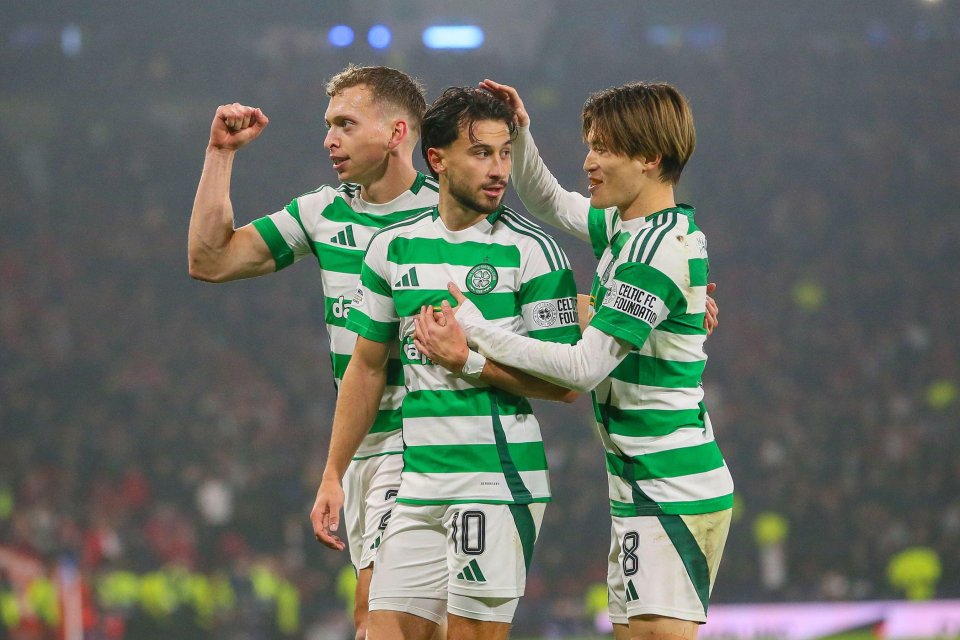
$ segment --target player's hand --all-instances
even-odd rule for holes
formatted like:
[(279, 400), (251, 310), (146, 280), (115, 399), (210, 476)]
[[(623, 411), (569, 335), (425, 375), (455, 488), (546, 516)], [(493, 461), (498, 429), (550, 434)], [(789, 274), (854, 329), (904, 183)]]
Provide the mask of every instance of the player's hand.
[(485, 79), (479, 85), (479, 87), (488, 91), (512, 108), (515, 114), (515, 120), (518, 126), (525, 127), (529, 126), (530, 122), (529, 114), (526, 111), (523, 103), (516, 89), (510, 86), (498, 83), (489, 79)]
[(344, 494), (340, 483), (336, 481), (329, 481), (325, 479), (321, 484), (310, 516), (315, 536), (319, 542), (331, 549), (341, 551), (345, 548), (345, 544), (334, 532), (338, 531), (340, 520), (340, 511), (344, 502)]
[(234, 103), (229, 105), (221, 105), (217, 110), (211, 126), (209, 147), (224, 150), (236, 150), (257, 138), (270, 121), (260, 108), (256, 108)]
[(706, 311), (704, 319), (704, 327), (709, 337), (719, 324), (719, 309), (717, 303), (710, 295), (717, 289), (717, 283), (708, 283), (707, 288), (706, 307)]
[(438, 321), (432, 306), (423, 306), (420, 313), (415, 319), (415, 336), (414, 343), (420, 352), (434, 362), (454, 373), (459, 373), (466, 362), (469, 350), (465, 336), (455, 317), (455, 312), (448, 301), (443, 300), (439, 314), (442, 318)]

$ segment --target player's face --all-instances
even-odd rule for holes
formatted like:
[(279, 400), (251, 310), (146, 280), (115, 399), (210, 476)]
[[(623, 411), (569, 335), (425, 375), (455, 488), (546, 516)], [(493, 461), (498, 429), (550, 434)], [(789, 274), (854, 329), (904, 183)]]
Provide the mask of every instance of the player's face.
[(373, 102), (373, 95), (366, 85), (356, 85), (332, 96), (325, 114), (325, 120), (328, 130), (323, 145), (329, 152), (330, 159), (340, 181), (356, 183), (366, 187), (384, 174), (386, 166), (392, 132), (392, 123)]
[(613, 153), (589, 135), (587, 139), (588, 151), (583, 167), (588, 176), (591, 207), (601, 209), (617, 206), (622, 211), (626, 211), (637, 199), (643, 186), (644, 160)]
[(511, 137), (507, 124), (501, 121), (483, 120), (473, 123), (473, 140), (466, 126), (461, 126), (458, 138), (447, 148), (442, 150), (441, 157), (442, 166), (441, 175), (446, 177), (446, 186), (450, 195), (464, 209), (486, 215), (493, 212), (499, 207), (507, 187), (512, 164), (511, 149)]

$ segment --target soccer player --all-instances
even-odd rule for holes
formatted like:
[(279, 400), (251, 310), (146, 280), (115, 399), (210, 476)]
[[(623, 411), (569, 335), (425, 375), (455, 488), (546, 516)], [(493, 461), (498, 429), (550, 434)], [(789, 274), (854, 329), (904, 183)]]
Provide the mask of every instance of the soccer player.
[(539, 197), (544, 208), (554, 208), (557, 223), (591, 242), (600, 261), (590, 294), (594, 315), (576, 346), (544, 343), (504, 331), (483, 318), (485, 311), (450, 286), (459, 304), (456, 314), (445, 301), (441, 324), (427, 308), (418, 316), (415, 346), (435, 362), (456, 370), (468, 356), (464, 335), (486, 357), (577, 390), (592, 391), (599, 433), (604, 444), (613, 524), (608, 571), (610, 613), (617, 638), (696, 638), (699, 623), (706, 621), (708, 601), (729, 528), (733, 499), (733, 482), (717, 444), (703, 398), (701, 380), (706, 358), (703, 348), (708, 264), (705, 236), (695, 223), (693, 207), (676, 203), (673, 189), (695, 145), (694, 124), (687, 100), (671, 85), (632, 83), (596, 93), (587, 100), (582, 113), (582, 130), (589, 149), (583, 167), (590, 181), (590, 199), (562, 190), (538, 160), (518, 159), (514, 176), (523, 175), (522, 197), (530, 204)]
[(342, 545), (336, 534), (341, 500), (340, 478), (373, 419), (378, 395), (385, 382), (389, 347), (400, 338), (407, 390), (403, 403), (403, 473), (397, 502), (380, 546), (370, 592), (370, 638), (425, 639), (446, 616), (449, 637), (466, 640), (507, 638), (519, 597), (523, 594), (529, 562), (550, 491), (543, 442), (526, 396), (561, 400), (570, 396), (568, 390), (498, 366), (475, 353), (450, 372), (423, 357), (413, 343), (414, 320), (423, 305), (449, 298), (446, 283), (455, 280), (495, 325), (512, 335), (527, 335), (532, 342), (575, 343), (579, 338), (575, 285), (568, 260), (552, 238), (501, 203), (511, 168), (510, 150), (515, 127), (513, 110), (487, 92), (468, 88), (450, 88), (427, 110), (423, 123), (422, 153), (441, 188), (438, 207), (380, 231), (370, 242), (348, 324), (359, 336), (338, 397), (329, 456), (314, 511), (324, 514), (317, 533), (328, 546)]
[[(338, 386), (353, 352), (356, 335), (346, 329), (347, 315), (358, 283), (363, 254), (375, 231), (435, 206), (439, 198), (437, 181), (415, 170), (412, 158), (426, 105), (422, 87), (413, 77), (392, 68), (351, 66), (332, 77), (326, 88), (330, 99), (324, 116), (328, 131), (323, 143), (342, 185), (326, 186), (293, 199), (285, 208), (235, 230), (229, 183), (236, 151), (259, 136), (270, 121), (260, 109), (238, 104), (219, 106), (213, 120), (203, 168), (190, 222), (188, 248), (189, 272), (195, 278), (216, 283), (276, 272), (311, 254), (318, 262), (325, 299), (325, 318), (334, 378)], [(357, 638), (365, 638), (368, 590), (377, 543), (388, 519), (399, 484), (403, 444), (400, 433), (400, 404), (404, 390), (398, 350), (389, 356), (389, 372), (370, 433), (359, 446), (343, 480), (346, 493), (345, 512), (350, 555), (358, 576), (354, 617)]]

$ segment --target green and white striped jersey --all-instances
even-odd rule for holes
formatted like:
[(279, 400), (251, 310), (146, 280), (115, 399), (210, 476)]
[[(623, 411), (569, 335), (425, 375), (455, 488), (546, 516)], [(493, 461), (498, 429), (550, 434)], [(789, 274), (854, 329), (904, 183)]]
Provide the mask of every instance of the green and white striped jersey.
[(590, 209), (588, 223), (591, 240), (600, 261), (590, 294), (595, 313), (590, 324), (605, 333), (635, 345), (635, 349), (594, 390), (593, 399), (600, 435), (605, 447), (612, 515), (619, 516), (705, 513), (733, 507), (733, 486), (731, 476), (716, 442), (704, 402), (701, 380), (706, 361), (704, 321), (708, 267), (706, 238), (694, 222), (694, 209), (683, 204), (638, 220), (621, 221), (615, 210)]
[[(296, 198), (282, 210), (254, 221), (254, 225), (268, 245), (279, 270), (308, 255), (316, 256), (320, 268), (325, 301), (325, 321), (330, 343), (330, 355), (335, 383), (339, 385), (355, 346), (356, 334), (345, 327), (353, 295), (357, 290), (364, 253), (374, 234), (383, 228), (421, 213), (438, 203), (438, 185), (433, 178), (419, 173), (410, 189), (390, 202), (382, 204), (369, 203), (360, 199), (360, 186), (346, 183), (337, 187), (325, 186)], [(399, 351), (395, 350), (390, 359), (387, 383), (375, 423), (355, 455), (356, 459), (403, 452), (400, 409), (404, 392), (402, 367), (399, 360)]]
[(528, 400), (453, 374), (422, 356), (413, 344), (414, 320), (422, 305), (439, 305), (444, 298), (453, 302), (446, 285), (453, 280), (489, 319), (502, 328), (538, 339), (573, 344), (580, 339), (576, 308), (576, 287), (567, 257), (549, 234), (508, 208), (502, 207), (466, 230), (448, 231), (436, 209), (384, 229), (373, 238), (364, 261), (361, 284), (353, 301), (348, 328), (371, 340), (385, 342), (400, 339), (407, 394), (403, 402), (404, 468), (397, 502), (420, 504), (472, 502), (519, 504), (550, 501), (550, 492), (546, 458), (539, 427)]

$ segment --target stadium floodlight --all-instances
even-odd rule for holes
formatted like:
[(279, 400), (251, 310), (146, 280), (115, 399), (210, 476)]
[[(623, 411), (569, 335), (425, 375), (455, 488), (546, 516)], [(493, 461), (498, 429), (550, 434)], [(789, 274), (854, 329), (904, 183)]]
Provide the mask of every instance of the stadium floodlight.
[(346, 47), (350, 45), (354, 42), (354, 33), (353, 29), (346, 25), (341, 24), (331, 28), (328, 33), (328, 40), (333, 47)]
[(435, 25), (424, 30), (422, 38), (424, 45), (431, 49), (474, 49), (480, 47), (484, 41), (484, 32), (480, 27), (472, 25)]
[(62, 29), (61, 36), (61, 48), (63, 53), (68, 57), (75, 57), (82, 51), (82, 34), (79, 26), (75, 24), (69, 24)]
[(376, 49), (384, 49), (388, 47), (392, 39), (391, 31), (384, 25), (373, 25), (368, 32), (368, 42), (370, 46)]

